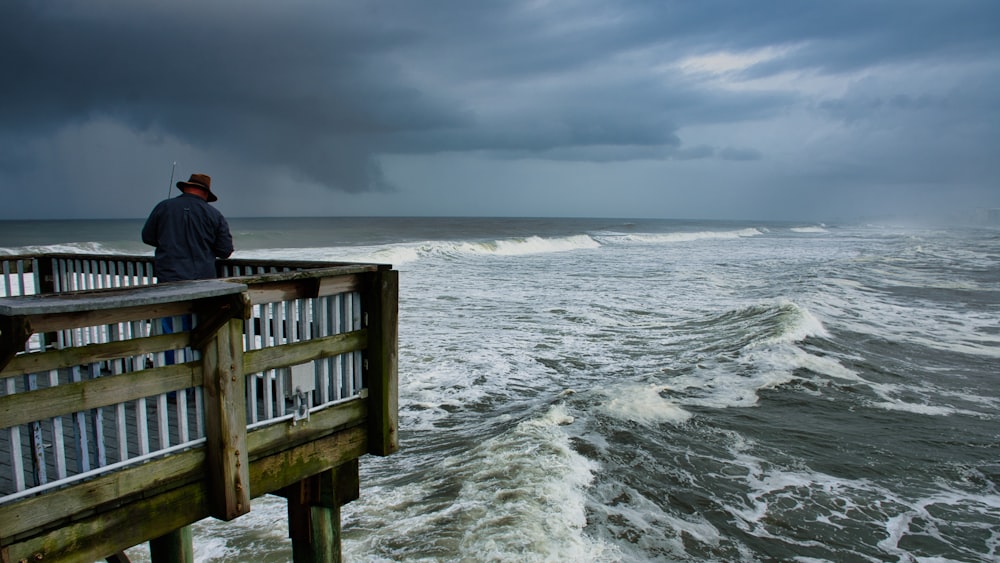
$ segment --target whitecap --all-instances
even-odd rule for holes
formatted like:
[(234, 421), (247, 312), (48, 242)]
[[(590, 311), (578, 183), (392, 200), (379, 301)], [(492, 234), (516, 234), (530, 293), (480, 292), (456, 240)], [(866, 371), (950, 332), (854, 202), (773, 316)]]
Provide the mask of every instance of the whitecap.
[(660, 423), (668, 423), (677, 424), (685, 422), (691, 418), (691, 413), (685, 410), (672, 401), (663, 397), (660, 393), (670, 387), (659, 385), (624, 385), (613, 387), (602, 391), (608, 395), (609, 400), (603, 404), (603, 411), (616, 418), (636, 422), (645, 426), (653, 426)]

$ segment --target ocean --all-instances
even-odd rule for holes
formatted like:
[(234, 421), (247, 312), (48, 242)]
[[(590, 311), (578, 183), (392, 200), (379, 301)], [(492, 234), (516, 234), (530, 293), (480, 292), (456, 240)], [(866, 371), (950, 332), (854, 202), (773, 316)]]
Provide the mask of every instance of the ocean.
[[(999, 561), (1000, 551), (1000, 229), (993, 227), (595, 219), (372, 218), (231, 219), (238, 256), (392, 263), (400, 272), (400, 453), (361, 459), (361, 498), (343, 508), (343, 545), (346, 561), (640, 562), (645, 561)], [(284, 499), (255, 499), (251, 513), (228, 523), (206, 520), (193, 526), (197, 561), (290, 562)], [(141, 220), (0, 222), (0, 254), (34, 250), (150, 253), (137, 239)], [(149, 560), (142, 546), (128, 551), (134, 561)]]

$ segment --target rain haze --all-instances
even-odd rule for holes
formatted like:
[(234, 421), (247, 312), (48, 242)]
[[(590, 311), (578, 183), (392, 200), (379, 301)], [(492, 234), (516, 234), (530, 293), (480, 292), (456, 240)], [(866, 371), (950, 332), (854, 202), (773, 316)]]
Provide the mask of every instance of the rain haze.
[(936, 215), (958, 216), (1000, 204), (1000, 4), (992, 0), (780, 1), (405, 1), (175, 2), (7, 0), (0, 5), (0, 57), (5, 78), (0, 93), (0, 219), (143, 218), (158, 200), (180, 193), (170, 185), (194, 172), (211, 174), (220, 209), (229, 216), (574, 216), (817, 220)]

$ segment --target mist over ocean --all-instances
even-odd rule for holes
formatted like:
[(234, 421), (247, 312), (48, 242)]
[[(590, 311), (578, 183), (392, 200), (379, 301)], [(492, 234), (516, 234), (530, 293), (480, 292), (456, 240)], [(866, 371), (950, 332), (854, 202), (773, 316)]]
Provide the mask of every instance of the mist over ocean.
[[(400, 271), (400, 453), (389, 458), (361, 458), (361, 498), (342, 509), (347, 561), (904, 561), (1000, 561), (1000, 228), (605, 219), (273, 218), (230, 220), (239, 257), (390, 262)], [(229, 523), (207, 520), (193, 526), (198, 561), (290, 562), (283, 498), (255, 499), (252, 512)], [(140, 220), (0, 222), (0, 254), (42, 250), (150, 253), (139, 241)], [(128, 552), (136, 561), (149, 561), (143, 548)]]

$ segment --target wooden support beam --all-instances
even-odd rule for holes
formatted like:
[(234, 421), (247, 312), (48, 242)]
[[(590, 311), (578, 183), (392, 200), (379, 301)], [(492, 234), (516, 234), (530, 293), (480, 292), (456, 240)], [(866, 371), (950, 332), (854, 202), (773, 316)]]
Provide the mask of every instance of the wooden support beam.
[(368, 317), (369, 343), (365, 358), (367, 363), (366, 384), (368, 388), (371, 413), (369, 428), (369, 453), (382, 456), (390, 455), (399, 449), (398, 434), (398, 295), (399, 287), (398, 272), (394, 270), (381, 270), (370, 275), (370, 282), (363, 297)]
[(347, 502), (357, 499), (359, 495), (359, 463), (355, 459), (346, 463), (290, 485), (278, 493), (288, 498), (289, 535), (292, 541), (294, 563), (340, 562), (342, 557), (341, 544), (341, 522), (340, 507)]
[(152, 563), (194, 563), (192, 533), (191, 526), (183, 526), (164, 535), (149, 541), (149, 546)]
[(214, 517), (227, 521), (250, 511), (249, 468), (247, 444), (245, 397), (246, 379), (243, 372), (243, 318), (231, 320), (219, 330), (203, 351), (207, 468), (211, 485), (210, 505)]

